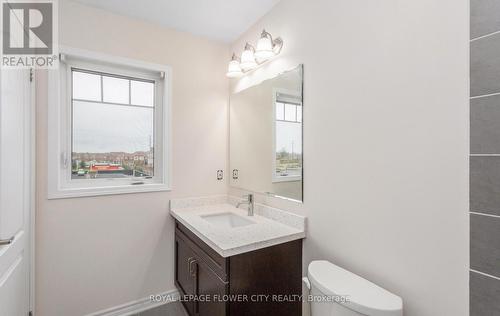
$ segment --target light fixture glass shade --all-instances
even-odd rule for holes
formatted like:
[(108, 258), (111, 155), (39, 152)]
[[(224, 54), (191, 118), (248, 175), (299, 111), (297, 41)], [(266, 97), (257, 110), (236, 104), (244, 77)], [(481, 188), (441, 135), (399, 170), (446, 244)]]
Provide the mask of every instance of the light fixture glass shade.
[(233, 54), (233, 56), (228, 66), (228, 70), (226, 74), (227, 77), (232, 78), (240, 77), (243, 73), (241, 67), (240, 68), (240, 63), (237, 58), (235, 54)]
[(244, 71), (253, 69), (257, 67), (257, 63), (255, 59), (254, 52), (254, 48), (250, 45), (247, 43), (243, 52), (241, 56), (241, 61), (240, 66)]
[(275, 52), (273, 50), (273, 43), (271, 35), (264, 30), (261, 35), (261, 38), (259, 39), (255, 53), (255, 57), (260, 60), (266, 60), (270, 58), (275, 56)]

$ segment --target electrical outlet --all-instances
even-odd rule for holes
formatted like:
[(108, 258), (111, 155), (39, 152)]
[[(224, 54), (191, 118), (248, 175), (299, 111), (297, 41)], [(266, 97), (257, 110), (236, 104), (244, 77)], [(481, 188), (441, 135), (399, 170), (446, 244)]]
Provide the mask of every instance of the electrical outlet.
[(232, 179), (233, 178), (235, 180), (239, 179), (238, 178), (238, 173), (239, 173), (238, 169), (233, 169)]
[(217, 180), (219, 180), (219, 181), (223, 179), (223, 170), (217, 170)]

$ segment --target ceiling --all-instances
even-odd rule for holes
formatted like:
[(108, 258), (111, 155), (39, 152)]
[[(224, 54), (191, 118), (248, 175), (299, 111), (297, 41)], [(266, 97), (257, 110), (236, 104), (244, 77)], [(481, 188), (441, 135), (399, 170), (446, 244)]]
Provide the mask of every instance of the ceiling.
[(115, 13), (140, 19), (167, 27), (205, 37), (211, 39), (226, 42), (231, 42), (235, 40), (260, 18), (268, 12), (280, 0), (75, 0), (76, 2), (110, 11)]

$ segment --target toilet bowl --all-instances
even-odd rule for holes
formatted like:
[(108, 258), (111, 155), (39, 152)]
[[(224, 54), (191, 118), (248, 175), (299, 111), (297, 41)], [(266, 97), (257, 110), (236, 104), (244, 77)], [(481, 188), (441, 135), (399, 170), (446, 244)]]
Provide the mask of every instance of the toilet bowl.
[(308, 277), (304, 279), (310, 290), (310, 296), (311, 312), (312, 316), (398, 316), (402, 316), (402, 300), (399, 296), (395, 295), (367, 280), (327, 261), (312, 261), (308, 268)]

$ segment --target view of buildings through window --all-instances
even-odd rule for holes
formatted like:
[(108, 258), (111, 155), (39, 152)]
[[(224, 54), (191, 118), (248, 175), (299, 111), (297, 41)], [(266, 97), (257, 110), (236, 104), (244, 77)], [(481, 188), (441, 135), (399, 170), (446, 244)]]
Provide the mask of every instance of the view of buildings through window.
[(298, 102), (296, 103), (282, 102), (276, 101), (276, 124), (275, 128), (276, 134), (275, 144), (276, 156), (276, 164), (275, 177), (300, 177), (302, 174), (302, 105)]
[(152, 177), (154, 173), (154, 115), (155, 85), (154, 81), (126, 77), (78, 69), (72, 69), (72, 154), (71, 161), (72, 179), (113, 178), (140, 177)]

